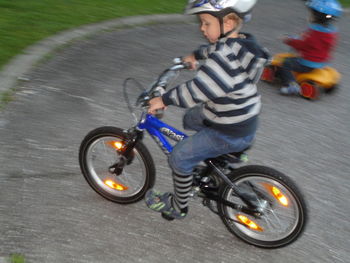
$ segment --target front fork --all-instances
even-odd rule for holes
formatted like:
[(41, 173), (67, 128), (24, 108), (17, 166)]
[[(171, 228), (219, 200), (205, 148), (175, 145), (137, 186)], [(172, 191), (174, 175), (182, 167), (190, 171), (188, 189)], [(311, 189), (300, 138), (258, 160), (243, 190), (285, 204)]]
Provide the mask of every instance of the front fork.
[(139, 141), (143, 139), (143, 131), (139, 130), (135, 128), (132, 128), (128, 130), (126, 134), (127, 134), (125, 142), (121, 148), (117, 150), (117, 152), (120, 156), (119, 160), (115, 163), (109, 167), (109, 172), (118, 176), (122, 173), (124, 167), (132, 163), (134, 156), (133, 150), (136, 145)]

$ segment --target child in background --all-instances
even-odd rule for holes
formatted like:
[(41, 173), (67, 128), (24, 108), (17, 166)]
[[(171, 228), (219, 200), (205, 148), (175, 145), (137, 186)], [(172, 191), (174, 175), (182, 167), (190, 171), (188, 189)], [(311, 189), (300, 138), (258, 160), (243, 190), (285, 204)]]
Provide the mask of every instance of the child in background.
[(299, 53), (300, 57), (287, 58), (284, 62), (280, 70), (282, 85), (280, 92), (285, 95), (298, 94), (303, 92), (300, 88), (295, 79), (292, 71), (304, 73), (309, 72), (316, 68), (321, 68), (327, 65), (331, 57), (331, 53), (336, 44), (338, 34), (337, 33), (337, 29), (331, 24), (342, 14), (342, 8), (340, 4), (337, 0), (312, 0), (305, 3), (311, 12), (310, 19), (310, 24), (308, 30), (303, 33), (300, 38), (296, 38), (288, 37), (283, 39), (284, 43), (292, 47)]
[(145, 200), (148, 207), (155, 211), (160, 212), (169, 219), (181, 219), (185, 217), (188, 211), (188, 201), (192, 185), (193, 176), (192, 172), (197, 164), (206, 159), (233, 152), (239, 152), (249, 147), (254, 139), (258, 123), (258, 116), (260, 112), (261, 103), (256, 84), (259, 80), (264, 66), (268, 59), (268, 54), (255, 40), (252, 35), (240, 33), (243, 22), (247, 17), (257, 0), (190, 0), (186, 10), (186, 14), (196, 14), (199, 18), (201, 31), (210, 44), (201, 47), (183, 60), (191, 65), (192, 70), (197, 67), (197, 60), (202, 60), (203, 64), (199, 67), (195, 78), (168, 91), (160, 97), (156, 97), (149, 101), (149, 113), (153, 114), (159, 109), (164, 109), (168, 104), (190, 109), (186, 112), (183, 120), (185, 129), (196, 130), (195, 134), (176, 144), (169, 158), (169, 164), (173, 171), (174, 193), (160, 193), (151, 189), (146, 194)]

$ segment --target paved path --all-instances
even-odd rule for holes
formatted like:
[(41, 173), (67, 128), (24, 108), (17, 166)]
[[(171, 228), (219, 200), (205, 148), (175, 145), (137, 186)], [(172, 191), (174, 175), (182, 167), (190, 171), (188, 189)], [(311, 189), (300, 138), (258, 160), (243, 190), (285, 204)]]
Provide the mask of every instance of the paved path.
[[(310, 222), (304, 235), (292, 245), (276, 250), (263, 250), (248, 245), (229, 234), (218, 217), (200, 205), (200, 200), (191, 201), (190, 215), (183, 221), (169, 223), (146, 208), (143, 202), (125, 206), (106, 201), (91, 190), (81, 175), (78, 164), (78, 150), (80, 142), (89, 130), (102, 125), (129, 126), (130, 120), (121, 92), (121, 84), (126, 77), (135, 76), (146, 84), (151, 83), (156, 75), (169, 65), (173, 57), (188, 53), (204, 41), (197, 32), (198, 26), (193, 23), (161, 23), (107, 31), (76, 41), (55, 53), (48, 60), (22, 75), (29, 80), (20, 84), (14, 100), (0, 114), (0, 252), (0, 257), (13, 253), (23, 253), (30, 262), (46, 262), (51, 263), (74, 262), (238, 262), (246, 263), (260, 262), (337, 262), (342, 263), (349, 262), (349, 240), (350, 228), (348, 222), (350, 207), (349, 181), (350, 115), (349, 107), (350, 89), (348, 89), (350, 17), (346, 16), (340, 21), (341, 41), (335, 55), (334, 65), (343, 75), (340, 92), (316, 102), (311, 102), (298, 98), (289, 98), (278, 95), (276, 87), (261, 83), (260, 88), (264, 105), (261, 117), (261, 125), (255, 146), (250, 153), (251, 163), (269, 165), (288, 174), (296, 180), (304, 192), (310, 206)], [(286, 32), (298, 32), (304, 25), (306, 14), (302, 1), (289, 0), (282, 1), (266, 0), (260, 1), (254, 13), (254, 19), (246, 29), (256, 35), (260, 42), (270, 49), (272, 53), (287, 50), (276, 38)], [(168, 190), (172, 180), (164, 158), (160, 155), (156, 145), (147, 138), (148, 145), (157, 165), (157, 189)], [(165, 120), (181, 125), (181, 111), (170, 107)]]

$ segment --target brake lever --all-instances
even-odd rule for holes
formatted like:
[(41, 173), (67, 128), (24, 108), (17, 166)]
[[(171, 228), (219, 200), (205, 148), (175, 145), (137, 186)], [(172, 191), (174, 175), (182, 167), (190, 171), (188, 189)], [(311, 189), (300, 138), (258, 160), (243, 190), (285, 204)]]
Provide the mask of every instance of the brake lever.
[(141, 105), (142, 106), (146, 106), (144, 105), (149, 99), (149, 95), (147, 91), (143, 91), (145, 92), (142, 92), (139, 96), (136, 101), (135, 106)]

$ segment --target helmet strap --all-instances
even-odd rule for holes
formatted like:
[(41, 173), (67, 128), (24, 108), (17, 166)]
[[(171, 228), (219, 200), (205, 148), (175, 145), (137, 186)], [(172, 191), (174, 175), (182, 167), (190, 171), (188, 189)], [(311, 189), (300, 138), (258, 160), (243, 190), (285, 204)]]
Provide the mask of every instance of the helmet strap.
[(220, 26), (220, 34), (219, 39), (220, 39), (227, 36), (228, 35), (224, 33), (224, 21), (223, 17), (218, 17), (219, 22)]
[(241, 24), (238, 24), (236, 27), (229, 31), (225, 33), (224, 30), (224, 18), (222, 17), (216, 17), (219, 19), (220, 29), (220, 34), (219, 39), (229, 36), (230, 34), (234, 32), (239, 31), (239, 30), (241, 26)]

